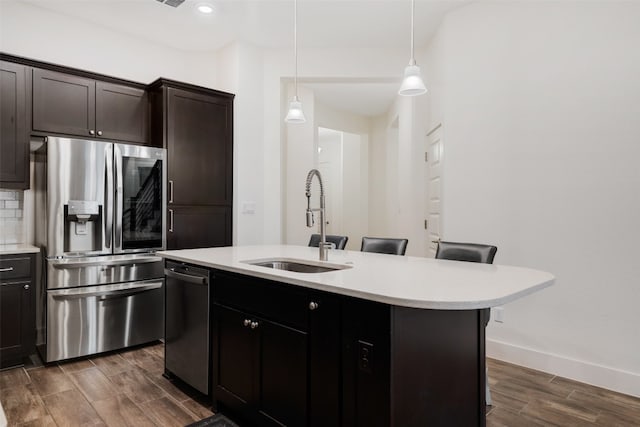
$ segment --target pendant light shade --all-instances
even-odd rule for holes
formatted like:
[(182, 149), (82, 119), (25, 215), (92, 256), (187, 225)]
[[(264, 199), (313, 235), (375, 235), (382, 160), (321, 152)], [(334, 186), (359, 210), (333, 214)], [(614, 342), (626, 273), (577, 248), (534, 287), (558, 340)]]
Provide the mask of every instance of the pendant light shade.
[(421, 95), (427, 92), (426, 87), (422, 79), (420, 69), (416, 64), (414, 57), (414, 18), (415, 0), (412, 0), (411, 5), (411, 55), (409, 63), (404, 72), (404, 77), (401, 85), (398, 94), (404, 96), (414, 96)]
[(295, 95), (293, 97), (289, 105), (289, 109), (284, 121), (287, 123), (305, 123), (306, 119), (302, 107), (302, 103), (299, 101), (297, 87), (297, 0), (294, 0), (294, 59), (295, 63), (294, 84)]
[(294, 96), (292, 100), (289, 105), (289, 109), (287, 114), (285, 118), (285, 122), (290, 123), (302, 123), (306, 122), (306, 118), (302, 109), (302, 103), (299, 101), (297, 96)]

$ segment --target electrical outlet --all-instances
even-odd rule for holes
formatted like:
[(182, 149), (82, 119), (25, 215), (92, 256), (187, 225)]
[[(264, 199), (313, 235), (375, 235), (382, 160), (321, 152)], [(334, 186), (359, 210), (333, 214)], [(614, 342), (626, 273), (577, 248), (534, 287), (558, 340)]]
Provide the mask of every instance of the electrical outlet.
[(492, 307), (494, 321), (500, 323), (504, 323), (504, 307), (494, 307), (493, 309)]
[(373, 353), (373, 344), (360, 340), (358, 342), (358, 349), (359, 369), (363, 371), (368, 373), (372, 373)]

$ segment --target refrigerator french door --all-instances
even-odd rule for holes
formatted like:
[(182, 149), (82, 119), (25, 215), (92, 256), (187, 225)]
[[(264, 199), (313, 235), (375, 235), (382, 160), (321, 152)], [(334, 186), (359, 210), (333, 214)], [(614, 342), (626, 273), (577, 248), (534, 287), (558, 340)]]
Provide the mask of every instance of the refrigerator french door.
[(163, 337), (163, 305), (164, 285), (163, 262), (152, 252), (166, 248), (165, 209), (166, 152), (162, 149), (92, 140), (47, 137), (43, 146), (36, 154), (36, 239), (42, 249), (45, 262), (46, 286), (42, 286), (38, 308), (41, 351), (47, 362), (92, 354), (157, 340)]

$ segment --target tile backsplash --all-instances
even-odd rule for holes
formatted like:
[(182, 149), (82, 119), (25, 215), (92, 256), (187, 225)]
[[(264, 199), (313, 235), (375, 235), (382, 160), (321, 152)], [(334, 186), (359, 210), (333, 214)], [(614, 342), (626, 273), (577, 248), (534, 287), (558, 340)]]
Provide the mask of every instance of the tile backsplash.
[(27, 237), (25, 234), (24, 213), (24, 192), (22, 191), (0, 189), (0, 244), (26, 243)]

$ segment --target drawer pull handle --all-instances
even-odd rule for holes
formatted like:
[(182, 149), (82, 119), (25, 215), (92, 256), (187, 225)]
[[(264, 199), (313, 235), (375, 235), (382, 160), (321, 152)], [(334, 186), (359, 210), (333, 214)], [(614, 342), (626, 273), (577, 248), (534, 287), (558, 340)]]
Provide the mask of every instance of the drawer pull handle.
[(5, 268), (0, 268), (0, 272), (10, 272), (14, 270), (14, 268), (12, 267), (7, 267)]
[(30, 285), (29, 284), (25, 284), (24, 287), (25, 290), (29, 290), (30, 289)]
[(251, 321), (250, 319), (245, 319), (243, 323), (245, 327), (246, 327), (250, 326), (252, 322)]
[(259, 325), (259, 323), (257, 322), (251, 322), (250, 326), (252, 330), (253, 329), (256, 329)]
[(319, 305), (317, 302), (310, 302), (309, 305), (309, 309), (313, 311), (314, 310), (318, 309)]

